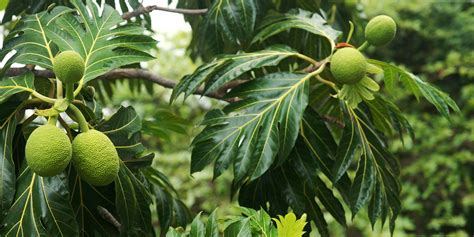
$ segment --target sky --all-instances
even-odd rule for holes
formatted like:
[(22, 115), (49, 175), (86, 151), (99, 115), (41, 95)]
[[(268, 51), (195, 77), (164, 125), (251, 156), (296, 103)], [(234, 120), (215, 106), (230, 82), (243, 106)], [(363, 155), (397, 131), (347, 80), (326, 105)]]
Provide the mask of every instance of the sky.
[[(177, 13), (173, 13), (161, 11), (154, 11), (150, 13), (152, 21), (152, 27), (155, 32), (162, 32), (171, 34), (180, 31), (191, 30), (190, 26), (185, 22), (182, 14)], [(167, 4), (169, 0), (144, 0), (142, 4), (145, 6), (154, 5), (165, 7), (175, 8), (177, 3), (175, 0), (169, 7)]]

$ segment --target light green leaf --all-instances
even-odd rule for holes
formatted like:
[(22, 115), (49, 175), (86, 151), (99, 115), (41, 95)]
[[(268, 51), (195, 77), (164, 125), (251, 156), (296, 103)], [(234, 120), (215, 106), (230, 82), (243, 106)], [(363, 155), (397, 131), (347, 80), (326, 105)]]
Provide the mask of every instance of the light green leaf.
[(289, 213), (284, 216), (279, 215), (279, 219), (273, 218), (273, 219), (276, 223), (279, 237), (300, 237), (305, 233), (304, 228), (307, 223), (306, 220), (306, 214), (303, 214), (300, 219), (297, 219), (294, 213)]

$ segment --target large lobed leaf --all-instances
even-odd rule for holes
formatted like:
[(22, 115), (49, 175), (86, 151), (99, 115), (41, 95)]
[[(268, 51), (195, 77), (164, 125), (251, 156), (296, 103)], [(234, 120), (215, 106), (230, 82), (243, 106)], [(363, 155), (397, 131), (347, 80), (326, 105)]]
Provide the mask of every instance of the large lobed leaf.
[[(299, 137), (287, 161), (280, 166), (272, 168), (263, 175), (254, 181), (250, 182), (244, 184), (239, 193), (239, 204), (254, 208), (267, 207), (267, 203), (270, 203), (269, 212), (272, 216), (285, 214), (289, 207), (298, 215), (307, 214), (309, 219), (314, 221), (321, 236), (329, 236), (328, 226), (323, 213), (323, 206), (340, 224), (345, 225), (346, 221), (342, 204), (323, 180), (321, 176), (323, 174), (329, 178), (331, 177), (331, 171), (334, 161), (336, 143), (327, 126), (318, 114), (313, 109), (308, 108), (305, 112), (302, 122), (303, 123)], [(350, 180), (345, 174), (335, 186), (343, 197), (347, 196), (348, 189), (350, 188)]]
[(264, 41), (268, 38), (279, 33), (284, 32), (290, 29), (300, 29), (322, 37), (331, 45), (332, 50), (335, 46), (335, 42), (340, 34), (340, 32), (333, 29), (321, 15), (300, 9), (296, 9), (284, 14), (276, 12), (271, 12), (264, 20), (261, 24), (259, 31), (254, 37), (252, 43)]
[(26, 91), (32, 92), (35, 88), (34, 81), (34, 75), (31, 73), (26, 73), (21, 75), (13, 77), (9, 77), (5, 78), (2, 80), (0, 80), (0, 103), (2, 103), (14, 94)]
[(406, 71), (401, 68), (388, 63), (376, 60), (370, 59), (369, 62), (373, 64), (378, 65), (384, 70), (384, 82), (386, 86), (389, 91), (394, 87), (396, 82), (399, 81), (403, 84), (404, 87), (415, 95), (418, 100), (421, 94), (426, 99), (432, 104), (433, 104), (440, 113), (447, 118), (449, 118), (450, 110), (452, 110), (457, 113), (460, 113), (460, 109), (452, 99), (444, 92), (438, 89), (411, 73)]
[(10, 207), (13, 201), (15, 195), (16, 187), (16, 179), (15, 168), (13, 158), (13, 141), (17, 124), (15, 117), (7, 122), (6, 126), (0, 130), (0, 140), (1, 144), (0, 149), (0, 209), (0, 220), (1, 222), (6, 214), (6, 210)]
[(234, 55), (227, 55), (219, 58), (210, 63), (201, 66), (192, 74), (184, 77), (178, 84), (173, 91), (172, 100), (177, 99), (175, 98), (184, 92), (186, 98), (187, 97), (196, 91), (201, 85), (205, 83), (205, 89), (204, 94), (215, 91), (228, 82), (236, 79), (245, 73), (258, 68), (269, 66), (275, 66), (284, 59), (298, 54), (297, 52), (287, 46), (281, 45), (276, 45), (263, 50), (250, 53), (245, 53)]
[(196, 172), (201, 170), (215, 160), (214, 176), (218, 176), (232, 164), (237, 184), (246, 178), (255, 179), (261, 175), (276, 161), (282, 164), (292, 149), (299, 131), (299, 123), (308, 102), (308, 96), (309, 74), (289, 73), (282, 72), (270, 74), (246, 83), (232, 90), (227, 97), (238, 97), (242, 99), (225, 107), (224, 111), (216, 110), (209, 112), (202, 124), (207, 126), (193, 141), (193, 146), (191, 166), (191, 172)]
[(45, 11), (32, 15), (26, 16), (5, 40), (4, 48), (0, 53), (2, 59), (12, 50), (16, 51), (6, 63), (5, 70), (13, 63), (30, 64), (37, 65), (47, 69), (52, 69), (52, 61), (58, 51), (73, 50), (77, 52), (84, 58), (86, 65), (85, 73), (82, 81), (87, 82), (115, 68), (143, 61), (147, 61), (153, 58), (146, 52), (155, 46), (155, 40), (145, 34), (145, 29), (141, 26), (130, 24), (120, 24), (124, 21), (119, 13), (109, 5), (105, 5), (103, 10), (90, 0), (85, 4), (79, 0), (70, 1), (75, 9), (60, 6), (54, 8), (50, 11)]

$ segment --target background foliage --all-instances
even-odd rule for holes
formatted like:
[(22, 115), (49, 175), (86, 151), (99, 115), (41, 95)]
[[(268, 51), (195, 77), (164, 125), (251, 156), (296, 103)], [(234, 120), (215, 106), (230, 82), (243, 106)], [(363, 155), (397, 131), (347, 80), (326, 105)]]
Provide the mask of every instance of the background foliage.
[[(472, 183), (473, 135), (474, 123), (469, 119), (474, 111), (474, 102), (471, 97), (474, 90), (471, 82), (474, 76), (474, 45), (470, 39), (474, 32), (473, 3), (441, 3), (426, 1), (365, 1), (355, 5), (334, 1), (322, 1), (321, 6), (329, 10), (335, 3), (339, 11), (332, 23), (337, 29), (347, 32), (347, 19), (351, 18), (357, 25), (355, 42), (362, 42), (361, 36), (362, 27), (370, 16), (385, 13), (395, 17), (399, 27), (396, 40), (388, 47), (367, 51), (370, 57), (394, 63), (406, 68), (448, 92), (463, 109), (463, 117), (452, 117), (450, 122), (444, 117), (437, 115), (434, 107), (423, 101), (419, 102), (405, 90), (394, 89), (390, 96), (395, 99), (404, 113), (410, 113), (408, 118), (416, 135), (414, 141), (405, 133), (403, 145), (394, 135), (387, 137), (394, 146), (390, 148), (401, 161), (402, 208), (396, 230), (396, 236), (407, 234), (472, 234), (474, 200)], [(241, 214), (239, 210), (227, 207), (237, 205), (236, 198), (231, 199), (232, 174), (226, 172), (214, 181), (212, 166), (189, 176), (191, 154), (188, 147), (192, 139), (202, 129), (195, 126), (211, 108), (222, 108), (224, 103), (197, 97), (177, 102), (169, 107), (171, 92), (150, 84), (133, 83), (129, 80), (93, 84), (102, 95), (99, 99), (104, 105), (104, 114), (109, 117), (116, 112), (125, 116), (124, 112), (133, 113), (128, 109), (118, 107), (133, 105), (137, 114), (142, 118), (140, 125), (143, 129), (142, 142), (145, 147), (153, 148), (156, 155), (153, 164), (154, 169), (148, 169), (142, 173), (152, 181), (148, 188), (156, 195), (149, 203), (153, 203), (154, 226), (158, 230), (172, 223), (160, 221), (169, 218), (162, 213), (175, 216), (173, 224), (184, 224), (201, 211), (203, 216), (210, 215), (216, 206), (221, 206), (217, 211), (221, 216)], [(163, 41), (171, 42), (172, 47), (156, 49), (152, 54), (158, 58), (146, 66), (168, 78), (178, 79), (192, 72), (205, 61), (220, 53), (234, 53), (240, 50), (257, 51), (277, 42), (286, 42), (297, 51), (321, 59), (327, 53), (317, 48), (326, 41), (299, 30), (291, 30), (292, 34), (279, 34), (260, 44), (252, 44), (252, 36), (242, 32), (224, 36), (216, 33), (216, 27), (212, 21), (189, 15), (188, 19), (194, 30), (199, 29), (211, 36), (204, 41), (195, 34), (184, 32), (171, 36)], [(379, 235), (379, 225), (374, 233), (370, 226), (371, 220), (364, 212), (358, 215), (354, 222), (348, 221), (348, 230), (335, 223), (351, 220), (348, 209), (342, 216), (323, 208), (322, 213), (328, 222), (330, 235), (347, 235), (356, 236)], [(279, 1), (278, 10), (282, 12), (298, 7), (311, 11), (317, 10), (318, 6), (304, 3), (307, 1)], [(210, 1), (179, 1), (178, 7), (189, 8), (205, 8), (211, 6)], [(227, 14), (216, 11), (209, 14), (218, 18), (230, 26), (236, 23), (226, 18)], [(264, 14), (256, 10), (255, 21), (262, 20)], [(246, 33), (257, 29), (255, 25), (249, 23)], [(267, 1), (259, 1), (254, 7), (259, 8)], [(150, 23), (144, 18), (142, 24), (148, 28)], [(13, 97), (8, 101), (12, 103), (22, 99)], [(37, 9), (43, 9), (50, 4), (45, 3)], [(223, 40), (218, 37), (228, 37), (234, 40)], [(188, 54), (183, 54), (189, 42)], [(384, 227), (383, 233), (388, 233), (388, 226)], [(275, 13), (274, 18), (284, 17)], [(175, 211), (163, 212), (164, 208)], [(182, 203), (189, 207), (190, 214)], [(322, 179), (323, 184), (331, 181)], [(300, 42), (303, 37), (307, 42)], [(7, 29), (13, 26), (6, 24)]]

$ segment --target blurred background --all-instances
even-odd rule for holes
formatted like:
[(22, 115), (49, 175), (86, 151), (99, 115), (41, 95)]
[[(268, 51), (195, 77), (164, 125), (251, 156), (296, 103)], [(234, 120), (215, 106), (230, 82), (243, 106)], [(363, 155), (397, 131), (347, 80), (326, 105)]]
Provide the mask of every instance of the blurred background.
[[(391, 15), (399, 25), (396, 39), (386, 47), (367, 49), (367, 56), (401, 65), (450, 94), (462, 110), (462, 116), (453, 116), (450, 121), (439, 115), (433, 108), (400, 90), (395, 98), (414, 128), (415, 140), (406, 137), (403, 144), (395, 137), (391, 143), (393, 151), (400, 160), (402, 167), (402, 213), (398, 219), (394, 236), (433, 235), (472, 236), (474, 232), (474, 64), (474, 1), (382, 0), (341, 0), (333, 1), (336, 7), (349, 9), (357, 20), (356, 41), (368, 19), (379, 14)], [(212, 107), (220, 106), (219, 102), (195, 96), (187, 100), (169, 104), (170, 91), (154, 85), (140, 86), (126, 82), (118, 82), (109, 88), (103, 87), (103, 100), (106, 109), (126, 105), (133, 104), (143, 119), (145, 146), (155, 149), (156, 155), (153, 165), (166, 174), (177, 189), (180, 197), (195, 215), (201, 211), (206, 215), (219, 206), (220, 215), (232, 214), (237, 203), (230, 198), (231, 177), (228, 173), (213, 181), (211, 168), (196, 174), (192, 178), (189, 174), (191, 138), (199, 131), (198, 125), (204, 114)], [(157, 59), (144, 65), (166, 78), (176, 80), (192, 72), (201, 62), (192, 60), (185, 51), (191, 39), (191, 30), (180, 14), (155, 11), (151, 15), (153, 29), (157, 32), (155, 38), (159, 40), (158, 49), (154, 53)], [(372, 232), (366, 212), (360, 212), (353, 222), (349, 221), (346, 229), (337, 224), (328, 213), (326, 218), (330, 223), (332, 236), (390, 236), (387, 225), (381, 230), (379, 222)], [(143, 5), (167, 5), (167, 0), (144, 0)]]

